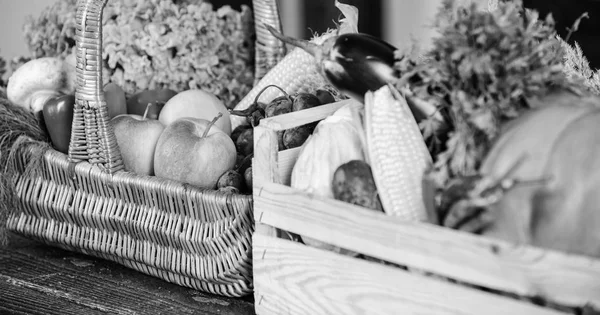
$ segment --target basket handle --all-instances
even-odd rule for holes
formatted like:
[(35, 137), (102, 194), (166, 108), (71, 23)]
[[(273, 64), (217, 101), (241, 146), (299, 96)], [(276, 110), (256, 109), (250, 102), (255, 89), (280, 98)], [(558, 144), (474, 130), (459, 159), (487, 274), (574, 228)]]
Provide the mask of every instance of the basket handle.
[(76, 18), (76, 45), (75, 49), (76, 59), (75, 105), (70, 143), (68, 155), (71, 162), (85, 161), (99, 166), (101, 170), (110, 174), (123, 170), (123, 162), (112, 127), (110, 123), (103, 88), (102, 71), (103, 67), (102, 48), (102, 12), (108, 0), (78, 0)]
[[(103, 68), (102, 47), (102, 13), (108, 0), (78, 0), (76, 18), (76, 45), (75, 49), (76, 59), (75, 105), (70, 143), (68, 154), (70, 162), (86, 161), (99, 167), (102, 171), (112, 174), (124, 169), (123, 160), (109, 118), (103, 88), (102, 72)], [(261, 22), (254, 25), (258, 34), (257, 48), (257, 58), (261, 60), (257, 64), (256, 75), (258, 79), (285, 56), (285, 46), (265, 30), (263, 23), (268, 23), (281, 32), (282, 28), (277, 5), (277, 0), (253, 0), (254, 12), (254, 19)]]

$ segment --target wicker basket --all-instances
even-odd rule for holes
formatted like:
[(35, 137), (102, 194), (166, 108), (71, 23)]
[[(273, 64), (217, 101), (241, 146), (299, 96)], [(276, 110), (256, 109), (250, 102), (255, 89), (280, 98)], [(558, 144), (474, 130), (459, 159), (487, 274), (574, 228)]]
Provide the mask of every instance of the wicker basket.
[[(343, 101), (265, 119), (254, 130), (255, 147), (254, 172), (254, 216), (256, 220), (256, 230), (253, 236), (253, 259), (256, 313), (260, 315), (275, 314), (496, 314), (580, 314), (594, 314), (591, 309), (600, 310), (600, 260), (529, 246), (520, 246), (424, 223), (407, 222), (394, 217), (339, 201), (305, 193), (290, 187), (291, 172), (300, 152), (300, 148), (278, 151), (277, 132), (323, 119), (347, 103)], [(358, 258), (308, 246), (294, 240), (294, 234), (304, 236), (358, 253)]]
[[(80, 0), (77, 5), (76, 54), (77, 67), (75, 112), (68, 156), (41, 144), (30, 144), (18, 158), (18, 175), (15, 179), (16, 194), (19, 203), (17, 209), (8, 219), (8, 229), (48, 244), (69, 250), (107, 259), (174, 283), (207, 292), (228, 296), (242, 296), (252, 292), (251, 239), (254, 228), (251, 196), (199, 189), (182, 183), (149, 176), (141, 176), (124, 171), (122, 159), (108, 116), (102, 86), (102, 12), (107, 0)], [(274, 5), (274, 1), (263, 0), (258, 3), (262, 8)], [(41, 155), (41, 163), (30, 163)], [(260, 14), (274, 14), (263, 9)]]

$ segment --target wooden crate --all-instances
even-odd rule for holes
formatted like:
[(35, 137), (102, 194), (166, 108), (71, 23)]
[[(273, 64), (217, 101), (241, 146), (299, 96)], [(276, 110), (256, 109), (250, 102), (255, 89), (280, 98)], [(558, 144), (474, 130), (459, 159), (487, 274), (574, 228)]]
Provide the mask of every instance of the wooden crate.
[[(345, 104), (340, 102), (263, 120), (255, 129), (254, 188), (254, 216), (257, 227), (253, 239), (253, 258), (256, 314), (475, 314), (578, 314), (585, 305), (600, 310), (600, 260), (577, 256), (526, 246), (519, 246), (428, 224), (404, 222), (396, 218), (338, 201), (307, 194), (289, 187), (291, 171), (299, 152), (298, 148), (278, 152), (276, 131), (323, 119)], [(306, 236), (388, 262), (387, 264), (356, 258), (322, 250), (289, 240), (285, 231)]]

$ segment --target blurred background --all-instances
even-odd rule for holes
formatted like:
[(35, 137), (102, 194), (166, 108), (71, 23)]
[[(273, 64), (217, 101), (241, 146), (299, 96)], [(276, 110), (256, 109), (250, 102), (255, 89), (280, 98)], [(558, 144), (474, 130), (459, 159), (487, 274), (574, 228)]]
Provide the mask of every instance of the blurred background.
[[(431, 23), (436, 9), (442, 0), (346, 0), (342, 2), (356, 6), (359, 10), (359, 30), (384, 39), (399, 48), (410, 43), (411, 38), (417, 39), (428, 36), (431, 32), (426, 26)], [(570, 42), (576, 41), (581, 45), (593, 68), (600, 68), (600, 32), (600, 0), (524, 0), (525, 6), (539, 10), (542, 16), (551, 12), (557, 24), (557, 30), (564, 39), (568, 27), (584, 12), (588, 12), (589, 18), (583, 20), (578, 31), (572, 35)], [(334, 0), (279, 0), (284, 32), (294, 37), (309, 38), (315, 32), (321, 33), (328, 28), (333, 28), (340, 15), (334, 4)], [(0, 56), (11, 58), (28, 54), (21, 30), (26, 15), (39, 15), (45, 7), (58, 0), (0, 0)], [(226, 4), (239, 8), (240, 5), (251, 5), (252, 0), (211, 0), (216, 7)]]

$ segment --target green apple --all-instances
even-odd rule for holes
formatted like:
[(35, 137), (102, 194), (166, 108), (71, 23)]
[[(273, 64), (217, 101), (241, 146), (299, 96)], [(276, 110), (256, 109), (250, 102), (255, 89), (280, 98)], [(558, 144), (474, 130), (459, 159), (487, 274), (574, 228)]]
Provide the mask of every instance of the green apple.
[(111, 121), (115, 135), (122, 157), (124, 163), (125, 169), (140, 175), (146, 175), (150, 176), (154, 175), (154, 155), (158, 140), (166, 127), (156, 119), (148, 119), (144, 116), (128, 114), (123, 114), (115, 117)]
[(229, 111), (221, 100), (211, 93), (202, 90), (194, 89), (180, 92), (176, 95), (169, 99), (160, 112), (158, 119), (166, 126), (180, 118), (186, 117), (203, 119), (209, 121), (220, 113), (224, 116), (216, 122), (216, 126), (229, 136), (231, 133), (231, 123)]
[(154, 167), (156, 176), (190, 184), (201, 188), (214, 189), (221, 175), (235, 166), (237, 155), (236, 149), (232, 139), (216, 125), (220, 119), (224, 119), (224, 114), (220, 113), (211, 122), (205, 119), (185, 117), (177, 119), (168, 125), (158, 140), (154, 160)]
[(145, 111), (148, 104), (151, 103), (152, 105), (147, 115), (148, 119), (157, 119), (163, 107), (167, 101), (178, 93), (170, 89), (152, 89), (142, 91), (131, 96), (127, 101), (127, 114), (133, 114), (142, 115)]
[(111, 119), (119, 115), (127, 114), (126, 99), (125, 92), (120, 86), (115, 83), (111, 82), (104, 86), (104, 93), (105, 99), (107, 106), (108, 115)]

